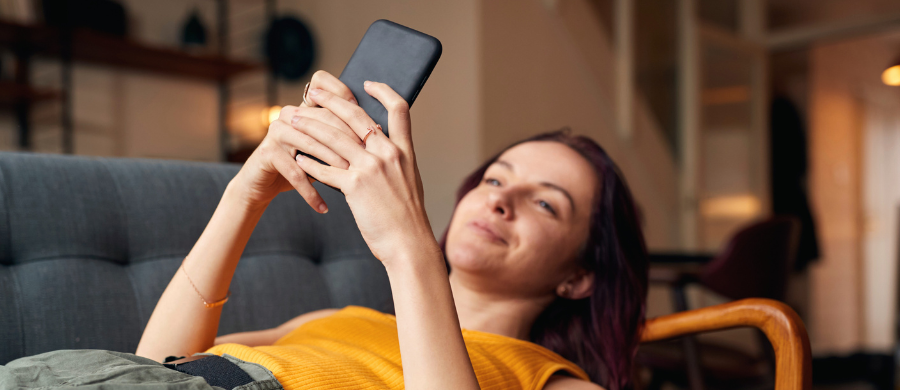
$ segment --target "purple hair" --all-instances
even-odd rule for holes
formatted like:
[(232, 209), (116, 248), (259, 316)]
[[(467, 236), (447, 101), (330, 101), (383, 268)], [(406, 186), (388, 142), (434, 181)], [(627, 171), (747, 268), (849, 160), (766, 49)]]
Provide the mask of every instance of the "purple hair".
[[(538, 316), (530, 332), (531, 341), (559, 354), (584, 369), (592, 381), (611, 390), (621, 390), (631, 387), (634, 359), (645, 317), (648, 270), (647, 253), (635, 203), (619, 169), (602, 148), (587, 136), (572, 136), (567, 128), (537, 135), (513, 144), (491, 158), (469, 175), (458, 189), (456, 204), (470, 191), (479, 185), (487, 168), (496, 161), (503, 152), (519, 144), (536, 141), (549, 141), (562, 143), (577, 152), (593, 166), (600, 184), (594, 195), (588, 240), (580, 257), (580, 266), (595, 274), (592, 295), (575, 301), (558, 297)], [(445, 254), (447, 231), (439, 241)]]

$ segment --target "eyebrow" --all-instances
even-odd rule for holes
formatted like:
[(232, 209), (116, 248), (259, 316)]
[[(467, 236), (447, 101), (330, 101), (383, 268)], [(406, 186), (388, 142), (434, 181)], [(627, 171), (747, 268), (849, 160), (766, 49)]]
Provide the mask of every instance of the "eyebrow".
[[(575, 212), (575, 204), (573, 199), (569, 192), (560, 186), (553, 183), (547, 182), (539, 182), (540, 185), (548, 188), (556, 190), (562, 193), (568, 200), (572, 209), (573, 213)], [(515, 172), (514, 166), (510, 163), (506, 161), (498, 159), (493, 163), (504, 167), (511, 171)]]

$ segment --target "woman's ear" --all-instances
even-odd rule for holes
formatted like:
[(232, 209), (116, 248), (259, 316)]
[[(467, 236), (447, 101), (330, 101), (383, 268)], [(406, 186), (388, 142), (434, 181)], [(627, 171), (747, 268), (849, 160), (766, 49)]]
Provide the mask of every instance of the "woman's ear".
[(585, 298), (591, 295), (593, 291), (594, 273), (579, 268), (574, 275), (558, 286), (556, 294), (563, 298), (575, 300)]

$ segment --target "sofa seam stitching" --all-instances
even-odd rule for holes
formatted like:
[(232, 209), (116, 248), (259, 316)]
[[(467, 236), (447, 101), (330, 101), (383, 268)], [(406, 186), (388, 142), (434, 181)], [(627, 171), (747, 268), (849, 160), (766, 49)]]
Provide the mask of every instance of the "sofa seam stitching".
[(126, 259), (119, 266), (124, 268), (124, 273), (128, 278), (134, 299), (137, 312), (137, 317), (141, 324), (144, 324), (144, 312), (142, 302), (138, 293), (134, 277), (129, 266), (131, 257), (130, 230), (129, 217), (122, 198), (122, 194), (119, 181), (115, 179), (115, 177), (109, 167), (110, 162), (106, 159), (99, 159), (100, 164), (109, 176), (116, 191), (116, 199), (124, 221), (125, 249), (125, 253)]
[(26, 356), (26, 339), (27, 335), (24, 331), (25, 327), (22, 309), (23, 306), (21, 300), (21, 285), (15, 273), (11, 268), (9, 274), (15, 290), (13, 294), (16, 306), (16, 310), (18, 313), (18, 319), (19, 333), (22, 337), (21, 351), (19, 356)]
[[(9, 252), (9, 260), (12, 261), (12, 231), (10, 223), (10, 218), (9, 213), (11, 209), (9, 206), (9, 196), (3, 196), (4, 202), (3, 206), (7, 211), (5, 214), (5, 225), (7, 226), (9, 243), (10, 244), (8, 248)], [(6, 175), (3, 166), (4, 165), (0, 165), (0, 178), (4, 178), (2, 181), (3, 185), (0, 189), (5, 195), (9, 195), (12, 193), (7, 190), (9, 183), (4, 179), (9, 176)], [(3, 253), (0, 253), (0, 259), (2, 259)]]
[[(14, 289), (13, 295), (17, 314), (18, 312), (18, 328), (19, 333), (22, 337), (20, 356), (25, 356), (26, 346), (26, 335), (24, 331), (25, 328), (22, 309), (21, 294), (20, 284), (14, 272), (10, 268), (9, 273)], [(7, 196), (3, 196), (4, 204), (3, 206), (7, 211), (5, 215), (5, 222), (9, 232), (9, 248), (10, 260), (12, 260), (12, 240), (11, 236), (12, 232), (9, 221), (9, 200)], [(5, 194), (11, 194), (7, 190), (8, 184), (6, 180), (2, 180), (3, 185), (0, 189)], [(4, 165), (0, 164), (0, 176), (7, 177), (4, 169)]]

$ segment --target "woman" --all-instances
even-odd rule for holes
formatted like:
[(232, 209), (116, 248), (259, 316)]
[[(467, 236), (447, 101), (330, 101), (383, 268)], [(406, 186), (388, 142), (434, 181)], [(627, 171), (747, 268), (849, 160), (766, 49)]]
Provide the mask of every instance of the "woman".
[[(287, 345), (317, 329), (341, 326), (340, 319), (396, 324), (397, 342), (384, 348), (399, 351), (400, 380), (392, 387), (470, 389), (510, 386), (501, 383), (524, 383), (534, 389), (622, 389), (629, 386), (632, 360), (643, 320), (646, 289), (646, 255), (631, 198), (613, 162), (590, 140), (557, 132), (522, 141), (485, 163), (464, 181), (450, 225), (440, 243), (435, 240), (424, 208), (423, 193), (412, 144), (410, 119), (405, 101), (385, 84), (366, 82), (365, 90), (386, 106), (392, 138), (386, 138), (356, 104), (350, 91), (336, 78), (320, 70), (311, 81), (309, 97), (316, 107), (286, 107), (264, 140), (229, 184), (211, 221), (160, 298), (135, 353), (159, 362), (168, 356), (208, 351), (262, 364), (288, 389), (302, 387), (287, 377), (299, 371), (281, 357), (303, 347)], [(368, 246), (388, 271), (397, 317), (352, 307), (308, 313), (274, 329), (215, 337), (221, 312), (235, 268), (252, 230), (269, 203), (278, 193), (295, 188), (313, 208), (324, 214), (328, 209), (306, 174), (342, 191)], [(540, 372), (519, 369), (511, 379), (486, 367), (508, 367), (510, 371), (540, 359)], [(331, 166), (294, 156), (297, 149), (316, 155)], [(341, 378), (329, 379), (336, 386), (354, 387)], [(528, 360), (503, 351), (526, 351)], [(467, 351), (467, 345), (484, 347), (486, 352)]]

